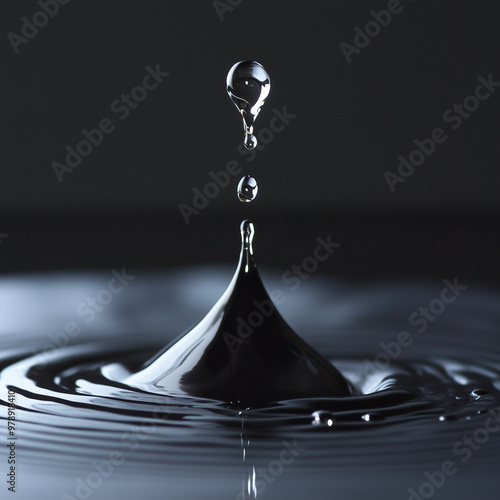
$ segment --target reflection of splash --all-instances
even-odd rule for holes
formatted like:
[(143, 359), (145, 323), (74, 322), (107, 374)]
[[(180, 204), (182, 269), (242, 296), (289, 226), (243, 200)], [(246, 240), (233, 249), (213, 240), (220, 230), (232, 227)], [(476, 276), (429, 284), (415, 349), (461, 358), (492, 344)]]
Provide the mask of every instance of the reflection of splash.
[(245, 416), (241, 410), (238, 414), (241, 418), (242, 429), (240, 435), (240, 439), (242, 451), (242, 461), (244, 469), (244, 476), (242, 493), (237, 496), (237, 500), (251, 500), (256, 499), (258, 495), (256, 481), (256, 472), (255, 465), (248, 460), (248, 452), (250, 444), (250, 439), (244, 429)]
[(257, 499), (256, 475), (255, 466), (249, 466), (243, 492), (241, 498), (246, 500)]
[[(296, 439), (289, 441), (284, 439), (279, 446), (273, 445), (273, 451), (269, 450), (266, 463), (260, 463), (257, 457), (250, 458), (250, 436), (253, 431), (244, 429), (245, 412), (238, 412), (242, 419), (242, 428), (240, 436), (242, 451), (242, 461), (244, 469), (244, 476), (242, 492), (236, 496), (236, 500), (253, 500), (265, 492), (269, 485), (274, 484), (276, 480), (284, 474), (286, 469), (292, 465), (303, 453), (308, 447), (299, 444)], [(254, 440), (259, 441), (259, 437), (257, 435)]]

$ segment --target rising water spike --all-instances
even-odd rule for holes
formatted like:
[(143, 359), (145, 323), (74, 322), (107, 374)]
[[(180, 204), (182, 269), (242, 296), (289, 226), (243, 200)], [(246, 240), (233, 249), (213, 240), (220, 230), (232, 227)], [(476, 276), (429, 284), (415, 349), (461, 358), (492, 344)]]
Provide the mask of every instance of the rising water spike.
[(174, 395), (185, 394), (222, 401), (239, 408), (251, 408), (289, 399), (348, 396), (350, 392), (347, 382), (335, 367), (299, 337), (285, 321), (270, 298), (263, 284), (255, 263), (252, 242), (255, 231), (251, 221), (243, 221), (241, 225), (241, 252), (238, 266), (226, 291), (210, 311), (195, 327), (156, 356), (138, 372), (130, 376), (126, 383), (151, 391)]

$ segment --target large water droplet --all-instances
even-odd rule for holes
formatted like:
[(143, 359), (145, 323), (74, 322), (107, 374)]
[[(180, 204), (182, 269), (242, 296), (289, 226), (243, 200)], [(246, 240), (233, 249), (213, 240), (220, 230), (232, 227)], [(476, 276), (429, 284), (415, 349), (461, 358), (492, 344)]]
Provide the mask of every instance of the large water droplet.
[(258, 186), (257, 182), (255, 178), (249, 175), (245, 175), (240, 181), (237, 188), (237, 193), (238, 197), (241, 202), (250, 202), (254, 200), (257, 195), (258, 191)]
[(239, 61), (229, 70), (226, 81), (228, 94), (232, 101), (240, 112), (243, 119), (243, 124), (245, 136), (244, 140), (244, 144), (247, 149), (254, 149), (257, 144), (257, 140), (253, 134), (253, 125), (266, 99), (269, 94), (271, 85), (269, 76), (267, 72), (261, 64), (255, 61)]

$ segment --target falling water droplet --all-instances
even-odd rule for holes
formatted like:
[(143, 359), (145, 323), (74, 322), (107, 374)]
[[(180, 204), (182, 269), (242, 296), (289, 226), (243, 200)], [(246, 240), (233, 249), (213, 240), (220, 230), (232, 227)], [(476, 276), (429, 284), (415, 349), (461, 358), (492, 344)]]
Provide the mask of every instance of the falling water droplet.
[(249, 202), (253, 201), (256, 197), (258, 192), (258, 185), (256, 179), (247, 174), (246, 176), (242, 177), (238, 185), (237, 189), (237, 193), (238, 197), (241, 202)]
[(323, 410), (319, 410), (312, 413), (313, 421), (312, 419), (312, 424), (314, 425), (332, 427), (335, 421), (334, 415), (329, 412)]
[[(255, 136), (251, 133), (246, 132), (245, 135), (244, 140), (244, 144), (245, 148), (251, 150), (255, 148), (257, 144), (257, 140)], [(253, 127), (251, 129), (253, 132)]]
[(257, 144), (257, 140), (253, 134), (253, 129), (254, 123), (266, 99), (269, 94), (271, 85), (269, 76), (267, 72), (261, 64), (255, 61), (240, 61), (231, 68), (228, 73), (226, 83), (229, 96), (241, 114), (243, 120), (244, 134), (245, 132), (244, 144), (247, 149), (254, 149)]

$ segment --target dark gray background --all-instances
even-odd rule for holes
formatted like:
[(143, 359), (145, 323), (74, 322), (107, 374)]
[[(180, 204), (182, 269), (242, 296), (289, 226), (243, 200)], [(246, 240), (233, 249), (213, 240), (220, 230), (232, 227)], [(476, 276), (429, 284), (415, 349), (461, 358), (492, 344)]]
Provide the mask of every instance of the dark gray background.
[[(241, 218), (250, 217), (256, 223), (259, 260), (280, 269), (301, 261), (313, 250), (316, 237), (330, 235), (342, 244), (336, 259), (325, 264), (325, 269), (350, 277), (417, 275), (445, 278), (452, 273), (489, 280), (498, 278), (499, 155), (498, 124), (500, 90), (493, 94), (454, 132), (443, 121), (443, 112), (474, 92), (479, 74), (500, 81), (499, 1), (401, 0), (403, 10), (348, 64), (339, 47), (340, 42), (353, 43), (355, 25), (363, 28), (372, 18), (370, 10), (386, 9), (388, 1), (286, 1), (244, 0), (220, 20), (211, 1), (125, 0), (71, 0), (16, 55), (6, 35), (10, 32), (20, 34), (23, 15), (30, 19), (41, 7), (33, 0), (4, 0), (0, 3), (1, 65), (1, 232), (10, 235), (1, 244), (3, 272), (45, 269), (166, 266), (199, 262), (234, 261), (238, 246), (237, 227)], [(251, 163), (236, 151), (242, 139), (241, 120), (225, 92), (225, 77), (233, 62), (255, 58), (267, 68), (272, 80), (271, 94), (257, 121), (256, 130), (268, 125), (274, 107), (298, 115)], [(194, 187), (203, 188), (211, 170), (219, 171), (233, 158), (259, 180), (260, 192), (254, 204), (242, 205), (234, 195), (239, 176), (186, 226), (177, 206), (192, 201)], [(392, 194), (382, 174), (387, 170), (396, 171), (398, 154), (406, 156), (415, 148), (413, 140), (427, 138), (437, 126), (449, 131), (449, 138)], [(83, 138), (80, 130), (93, 128), (104, 118), (112, 118), (117, 128), (60, 184), (50, 163), (64, 160), (66, 144), (74, 147)], [(122, 122), (110, 109), (110, 103), (143, 81), (146, 65), (157, 66), (171, 75)]]

